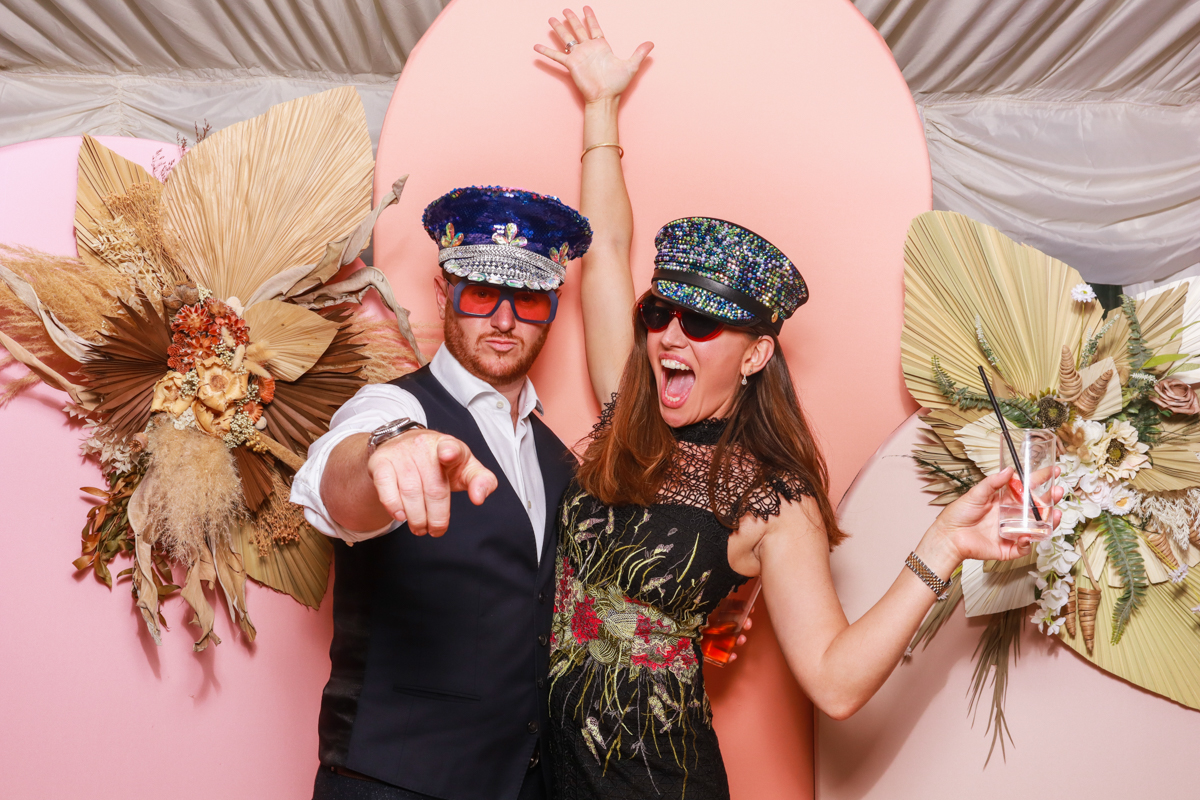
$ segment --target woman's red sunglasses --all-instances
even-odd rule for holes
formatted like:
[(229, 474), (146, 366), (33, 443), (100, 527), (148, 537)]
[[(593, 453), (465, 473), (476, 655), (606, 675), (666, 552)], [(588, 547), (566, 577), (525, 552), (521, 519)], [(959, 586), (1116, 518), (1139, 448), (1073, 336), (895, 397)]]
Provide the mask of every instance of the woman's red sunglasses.
[(714, 339), (723, 331), (725, 324), (720, 321), (696, 312), (668, 303), (657, 298), (648, 298), (641, 301), (638, 306), (639, 316), (648, 331), (659, 332), (666, 329), (673, 318), (677, 318), (684, 334), (691, 340), (700, 342)]

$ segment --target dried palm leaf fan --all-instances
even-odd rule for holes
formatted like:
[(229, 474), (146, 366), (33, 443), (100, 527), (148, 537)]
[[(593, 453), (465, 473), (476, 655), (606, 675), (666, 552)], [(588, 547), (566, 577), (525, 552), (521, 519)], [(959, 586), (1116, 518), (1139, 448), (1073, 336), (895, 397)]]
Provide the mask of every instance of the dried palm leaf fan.
[[(1100, 308), (1072, 301), (1070, 288), (1083, 280), (1075, 270), (986, 226), (954, 213), (931, 212), (914, 219), (906, 245), (906, 300), (902, 355), (906, 383), (916, 400), (933, 411), (926, 418), (932, 429), (913, 452), (939, 502), (945, 502), (984, 472), (994, 469), (998, 444), (985, 415), (971, 416), (984, 405), (976, 367), (986, 360), (1010, 412), (1028, 415), (1026, 427), (1039, 427), (1035, 403), (1050, 393), (1085, 418), (1106, 419), (1123, 409), (1121, 389), (1129, 377), (1133, 353), (1164, 352), (1182, 324), (1186, 285), (1135, 301), (1102, 319)], [(1186, 592), (1169, 577), (1200, 560), (1200, 554), (1183, 548), (1178, 530), (1168, 536), (1146, 535), (1126, 525), (1146, 589), (1136, 605), (1136, 624), (1128, 624), (1114, 637), (1115, 612), (1126, 594), (1115, 568), (1107, 562), (1105, 538), (1093, 526), (1082, 532), (1083, 564), (1089, 575), (1100, 575), (1107, 588), (1080, 575), (1074, 597), (1080, 637), (1070, 628), (1060, 633), (1065, 643), (1104, 670), (1196, 709), (1200, 707), (1200, 637), (1196, 635), (1193, 577), (1182, 577)], [(1200, 482), (1200, 423), (1167, 420), (1151, 452), (1152, 466), (1139, 470), (1131, 485), (1142, 492), (1192, 491)], [(964, 598), (986, 613), (1029, 601), (1027, 596), (986, 568), (963, 569)], [(1139, 332), (1131, 330), (1130, 319), (1137, 319)]]
[[(106, 502), (91, 513), (77, 569), (89, 568), (111, 586), (107, 563), (119, 552), (132, 552), (136, 603), (153, 638), (160, 640), (159, 598), (174, 591), (172, 562), (186, 569), (181, 591), (200, 628), (196, 649), (219, 642), (204, 585), (221, 588), (233, 618), (250, 639), (256, 633), (247, 613), (244, 583), (248, 576), (316, 608), (325, 593), (332, 547), (287, 499), (293, 473), (303, 462), (307, 445), (327, 430), (331, 414), (370, 377), (384, 381), (424, 362), (401, 308), (381, 272), (362, 268), (337, 284), (326, 283), (365, 248), (379, 213), (398, 199), (402, 177), (371, 211), (372, 152), (358, 93), (348, 88), (294, 100), (207, 138), (184, 156), (163, 186), (158, 179), (86, 136), (81, 150), (75, 226), (81, 257), (62, 271), (43, 269), (42, 254), (22, 255), (34, 267), (16, 272), (0, 263), (0, 327), (0, 343), (45, 382), (70, 393), (77, 413), (91, 416), (87, 448), (100, 455), (110, 489), (88, 489)], [(397, 318), (390, 333), (344, 308), (374, 288)], [(84, 295), (59, 290), (82, 274), (102, 277), (81, 284), (106, 288), (92, 310), (94, 325), (71, 303)], [(62, 361), (58, 371), (40, 358), (39, 354)], [(81, 374), (82, 386), (63, 376)]]
[(1083, 280), (1073, 268), (1030, 247), (1015, 242), (997, 230), (962, 215), (946, 212), (928, 212), (913, 219), (905, 246), (905, 322), (902, 337), (902, 363), (907, 386), (919, 404), (934, 409), (950, 405), (931, 367), (935, 356), (946, 376), (957, 386), (983, 393), (977, 368), (981, 360), (981, 337), (992, 355), (988, 357), (990, 375), (999, 396), (1030, 395), (1058, 388), (1062, 346), (1076, 347), (1085, 334), (1098, 328), (1100, 309), (1081, 315), (1069, 299), (1069, 288)]

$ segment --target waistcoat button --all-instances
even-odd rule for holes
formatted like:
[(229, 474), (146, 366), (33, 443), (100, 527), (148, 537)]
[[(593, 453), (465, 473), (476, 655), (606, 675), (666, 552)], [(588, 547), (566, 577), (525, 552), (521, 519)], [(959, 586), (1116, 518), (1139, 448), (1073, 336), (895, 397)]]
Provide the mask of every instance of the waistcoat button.
[(527, 725), (528, 732), (531, 734), (536, 734), (539, 729), (538, 723), (535, 721), (530, 721)]
[(538, 641), (539, 645), (544, 646), (548, 645), (548, 638), (546, 634), (542, 634), (538, 636)]

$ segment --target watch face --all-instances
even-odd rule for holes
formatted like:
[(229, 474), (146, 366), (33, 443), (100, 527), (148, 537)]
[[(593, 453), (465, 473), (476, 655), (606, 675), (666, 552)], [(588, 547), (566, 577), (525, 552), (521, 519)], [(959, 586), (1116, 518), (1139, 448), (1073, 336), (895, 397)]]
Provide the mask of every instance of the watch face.
[(407, 418), (400, 418), (376, 429), (371, 435), (368, 442), (368, 453), (372, 452), (381, 444), (411, 429), (424, 427), (419, 423)]

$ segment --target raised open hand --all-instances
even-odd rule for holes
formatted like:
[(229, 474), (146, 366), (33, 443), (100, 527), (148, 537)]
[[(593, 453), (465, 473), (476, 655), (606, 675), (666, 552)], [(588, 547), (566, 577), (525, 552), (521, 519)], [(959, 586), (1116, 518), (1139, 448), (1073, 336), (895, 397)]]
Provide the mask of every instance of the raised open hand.
[(604, 35), (594, 12), (590, 7), (584, 6), (584, 21), (569, 9), (564, 10), (564, 20), (550, 18), (549, 23), (564, 45), (565, 52), (539, 44), (534, 45), (535, 51), (566, 67), (585, 102), (589, 103), (618, 97), (623, 93), (654, 46), (651, 42), (642, 42), (628, 59), (621, 59), (614, 54)]

